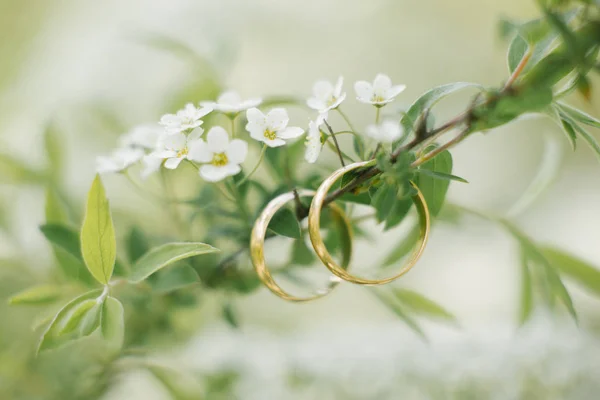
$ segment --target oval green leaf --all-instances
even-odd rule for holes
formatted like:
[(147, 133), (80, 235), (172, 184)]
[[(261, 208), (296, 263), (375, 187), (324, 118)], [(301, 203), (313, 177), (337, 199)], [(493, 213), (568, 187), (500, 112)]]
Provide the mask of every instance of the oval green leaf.
[(120, 301), (113, 297), (108, 296), (103, 305), (101, 320), (101, 332), (104, 339), (112, 350), (119, 350), (122, 348), (124, 340), (124, 309)]
[(89, 192), (88, 197), (85, 216), (81, 230), (81, 252), (87, 268), (97, 281), (103, 284), (108, 284), (113, 272), (116, 256), (116, 242), (114, 229), (109, 204), (100, 176), (96, 175)]
[(63, 290), (60, 286), (48, 284), (42, 284), (44, 285), (39, 285), (28, 288), (14, 295), (9, 299), (8, 303), (12, 305), (38, 305), (51, 303), (59, 298)]
[(175, 243), (170, 243), (159, 246), (152, 249), (141, 257), (131, 268), (131, 274), (128, 279), (133, 283), (137, 283), (142, 281), (157, 271), (177, 261), (191, 257), (212, 253), (220, 251), (219, 250), (207, 244), (198, 242), (197, 243), (189, 242), (177, 242)]

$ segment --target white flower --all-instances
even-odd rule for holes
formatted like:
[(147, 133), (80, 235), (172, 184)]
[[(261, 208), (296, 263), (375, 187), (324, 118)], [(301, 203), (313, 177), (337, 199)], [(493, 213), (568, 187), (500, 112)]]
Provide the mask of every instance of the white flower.
[(97, 156), (96, 161), (97, 166), (96, 169), (98, 173), (116, 173), (124, 171), (130, 166), (139, 161), (144, 156), (144, 152), (142, 149), (128, 148), (118, 148), (112, 152), (109, 156)]
[(385, 143), (389, 143), (393, 142), (398, 139), (402, 136), (403, 130), (400, 125), (397, 121), (388, 120), (384, 120), (381, 124), (377, 125), (371, 125), (367, 126), (366, 131), (367, 136), (379, 142)]
[(382, 74), (378, 74), (375, 78), (372, 84), (365, 81), (357, 81), (354, 86), (357, 98), (360, 102), (371, 104), (378, 106), (382, 106), (394, 100), (396, 96), (402, 92), (407, 87), (404, 85), (399, 85), (393, 86), (390, 78), (386, 75)]
[(238, 174), (241, 170), (240, 164), (245, 160), (247, 154), (248, 146), (246, 142), (239, 139), (229, 140), (229, 136), (223, 127), (215, 126), (208, 131), (206, 143), (202, 138), (198, 140), (191, 146), (189, 156), (192, 160), (205, 164), (200, 167), (199, 174), (205, 181), (216, 182), (221, 180), (228, 176), (232, 176)]
[(338, 107), (343, 102), (346, 97), (346, 92), (342, 93), (343, 77), (340, 76), (336, 82), (335, 86), (331, 84), (331, 82), (323, 80), (316, 82), (313, 87), (313, 97), (310, 97), (307, 101), (308, 106), (322, 114)]
[(127, 133), (121, 136), (119, 140), (121, 147), (126, 147), (146, 149), (154, 149), (157, 145), (160, 137), (164, 130), (157, 124), (148, 124), (135, 127)]
[(203, 107), (199, 109), (189, 102), (184, 108), (180, 110), (175, 114), (167, 114), (161, 117), (160, 124), (165, 127), (167, 133), (172, 134), (178, 133), (199, 127), (203, 122), (200, 118), (204, 117), (212, 111), (212, 107)]
[(243, 101), (240, 95), (235, 91), (231, 90), (222, 93), (218, 98), (216, 102), (203, 102), (199, 104), (202, 106), (211, 108), (214, 110), (229, 114), (235, 114), (253, 107), (257, 107), (262, 103), (262, 99), (258, 98), (253, 98)]
[[(185, 159), (191, 159), (190, 155), (189, 155), (191, 147), (200, 140), (199, 137), (202, 133), (202, 129), (198, 128), (188, 135), (181, 133), (169, 134), (162, 137), (160, 141), (162, 147), (149, 155), (167, 160), (164, 163), (165, 168), (174, 169)], [(153, 160), (147, 158), (146, 162), (152, 163)]]
[(140, 174), (142, 179), (146, 179), (151, 175), (158, 171), (163, 163), (164, 159), (155, 152), (150, 154), (146, 155), (142, 158), (142, 162), (144, 167)]
[(317, 160), (323, 147), (322, 138), (320, 127), (323, 123), (323, 117), (319, 116), (316, 121), (309, 121), (309, 128), (305, 144), (306, 148), (304, 158), (309, 163), (315, 163)]
[(285, 140), (300, 137), (304, 132), (303, 128), (296, 127), (288, 127), (289, 118), (285, 109), (281, 108), (275, 108), (271, 110), (265, 116), (261, 111), (256, 108), (250, 108), (246, 113), (248, 122), (245, 129), (250, 132), (251, 137), (259, 141), (263, 142), (270, 147), (278, 147), (286, 144)]

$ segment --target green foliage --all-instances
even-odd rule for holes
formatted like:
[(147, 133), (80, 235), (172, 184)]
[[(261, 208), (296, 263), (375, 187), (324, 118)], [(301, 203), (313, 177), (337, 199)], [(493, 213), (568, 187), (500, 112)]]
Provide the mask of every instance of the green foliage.
[(0, 184), (35, 184), (43, 182), (44, 177), (42, 173), (29, 167), (24, 161), (7, 154), (0, 154)]
[(153, 248), (137, 260), (132, 266), (130, 275), (128, 278), (130, 282), (137, 283), (142, 281), (161, 269), (166, 267), (178, 261), (195, 256), (218, 252), (219, 250), (205, 243), (181, 242), (169, 243)]
[(563, 275), (596, 296), (600, 296), (600, 270), (586, 262), (568, 253), (558, 249), (550, 247), (543, 247), (541, 251), (550, 264)]
[(169, 268), (159, 271), (152, 277), (155, 278), (150, 283), (154, 292), (159, 294), (164, 293), (169, 293), (174, 291), (201, 282), (198, 273), (189, 265), (182, 263), (178, 263)]
[(415, 182), (421, 191), (427, 203), (430, 212), (433, 217), (437, 216), (441, 210), (444, 203), (450, 182), (449, 180), (439, 179), (440, 174), (445, 175), (451, 175), (453, 163), (451, 154), (446, 150), (432, 159), (421, 165), (419, 169), (430, 171), (438, 175), (434, 177), (431, 174), (423, 173), (418, 174)]
[(514, 38), (509, 47), (508, 54), (508, 62), (509, 72), (513, 73), (527, 52), (529, 48), (527, 41), (518, 33)]
[(85, 215), (81, 230), (81, 252), (86, 265), (93, 277), (99, 282), (103, 284), (108, 284), (113, 272), (116, 256), (116, 242), (114, 229), (109, 205), (102, 182), (99, 175), (96, 175), (88, 195)]
[(380, 301), (386, 306), (399, 318), (412, 330), (424, 340), (427, 341), (426, 335), (422, 328), (406, 306), (393, 295), (382, 290), (372, 289), (371, 291), (379, 301)]
[(435, 319), (439, 319), (453, 323), (457, 323), (456, 317), (440, 305), (424, 296), (414, 291), (407, 289), (402, 289), (398, 288), (391, 291), (399, 302), (416, 314), (426, 316)]
[[(502, 224), (513, 237), (518, 241), (521, 251), (521, 258), (523, 267), (527, 266), (528, 269), (537, 268), (545, 281), (538, 284), (547, 288), (546, 299), (548, 307), (552, 307), (555, 301), (561, 302), (574, 319), (577, 320), (577, 314), (570, 295), (555, 267), (551, 264), (537, 245), (529, 238), (508, 221), (500, 220)], [(529, 282), (522, 282), (521, 308), (520, 317), (522, 324), (531, 314), (532, 301), (531, 296), (528, 292), (534, 290), (527, 287)], [(525, 280), (529, 280), (532, 275), (524, 276)], [(535, 285), (535, 282), (530, 283)]]
[(269, 231), (270, 231), (279, 235), (289, 237), (295, 239), (299, 239), (301, 236), (301, 229), (298, 221), (295, 215), (290, 209), (286, 208), (282, 208), (274, 215), (269, 225)]
[(410, 132), (417, 123), (420, 117), (425, 111), (430, 109), (439, 101), (451, 94), (466, 88), (473, 88), (482, 89), (481, 85), (465, 82), (457, 82), (438, 86), (428, 91), (421, 95), (409, 108), (403, 116), (401, 120), (401, 124), (406, 132)]
[(9, 300), (9, 304), (14, 305), (41, 305), (51, 303), (59, 299), (62, 294), (63, 289), (59, 286), (51, 284), (42, 284), (28, 288), (12, 296)]
[(108, 296), (102, 305), (101, 320), (100, 324), (101, 328), (101, 333), (103, 338), (111, 351), (118, 351), (123, 347), (125, 327), (124, 316), (124, 310), (120, 301), (113, 297)]
[(43, 333), (40, 341), (38, 345), (38, 352), (41, 351), (55, 348), (65, 343), (70, 340), (80, 337), (78, 332), (68, 332), (69, 334), (63, 335), (62, 333), (65, 326), (72, 317), (75, 310), (81, 306), (81, 304), (97, 297), (101, 292), (101, 290), (92, 290), (92, 291), (85, 293), (74, 299), (61, 308), (51, 321)]

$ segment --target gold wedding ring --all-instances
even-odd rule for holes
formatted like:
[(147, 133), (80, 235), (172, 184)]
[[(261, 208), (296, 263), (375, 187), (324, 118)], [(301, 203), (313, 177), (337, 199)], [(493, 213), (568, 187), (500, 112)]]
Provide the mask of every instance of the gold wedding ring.
[(393, 281), (408, 272), (416, 263), (421, 256), (426, 245), (428, 239), (430, 228), (430, 214), (425, 200), (419, 188), (411, 181), (411, 185), (416, 189), (416, 193), (412, 198), (417, 210), (419, 217), (420, 235), (412, 253), (407, 261), (399, 272), (395, 275), (387, 278), (379, 279), (368, 279), (355, 276), (346, 271), (346, 269), (339, 266), (334, 260), (324, 244), (320, 230), (320, 220), (322, 207), (327, 195), (331, 188), (342, 176), (351, 171), (368, 166), (374, 165), (372, 161), (365, 161), (351, 164), (341, 168), (336, 171), (331, 175), (321, 184), (313, 198), (309, 213), (308, 222), (309, 235), (314, 249), (317, 254), (326, 267), (335, 275), (342, 279), (356, 284), (369, 285), (382, 285)]
[[(275, 281), (266, 265), (264, 251), (265, 239), (268, 226), (275, 213), (288, 203), (294, 199), (294, 192), (288, 192), (277, 197), (270, 201), (261, 214), (255, 223), (252, 231), (250, 243), (250, 254), (252, 262), (260, 280), (264, 283), (267, 288), (276, 295), (286, 300), (296, 302), (303, 302), (317, 299), (326, 295), (342, 281), (338, 276), (330, 276), (328, 286), (309, 297), (298, 297), (287, 292), (280, 287)], [(350, 264), (350, 258), (352, 242), (351, 237), (351, 225), (346, 216), (345, 212), (337, 205), (332, 204), (328, 207), (333, 211), (333, 215), (337, 222), (340, 223), (350, 237), (347, 245), (348, 249), (344, 256), (340, 266), (335, 266), (343, 271)], [(299, 197), (312, 197), (316, 192), (309, 190), (298, 190)]]

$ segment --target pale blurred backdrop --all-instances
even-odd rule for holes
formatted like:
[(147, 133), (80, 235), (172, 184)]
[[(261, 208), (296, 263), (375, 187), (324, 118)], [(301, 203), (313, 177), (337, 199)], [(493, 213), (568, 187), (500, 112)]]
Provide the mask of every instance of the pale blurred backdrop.
[[(228, 88), (235, 88), (245, 96), (287, 94), (307, 97), (315, 80), (344, 75), (350, 99), (345, 109), (360, 126), (372, 119), (353, 99), (352, 82), (383, 72), (407, 86), (396, 107), (407, 107), (419, 94), (439, 84), (464, 80), (497, 86), (507, 78), (506, 45), (499, 38), (497, 26), (502, 15), (523, 20), (538, 15), (533, 0), (421, 0), (300, 0), (103, 0), (0, 0), (0, 142), (4, 149), (35, 165), (43, 165), (42, 130), (49, 119), (56, 119), (66, 133), (64, 146), (70, 153), (65, 180), (69, 190), (82, 202), (95, 170), (94, 156), (112, 149), (120, 132), (104, 126), (105, 136), (92, 135), (90, 126), (100, 124), (90, 111), (96, 105), (113, 109), (125, 128), (161, 118), (166, 98), (195, 76), (187, 65), (173, 56), (144, 45), (144, 38), (155, 33), (177, 38), (211, 60)], [(458, 227), (440, 223), (435, 227), (426, 253), (415, 269), (396, 284), (424, 293), (457, 315), (461, 325), (459, 330), (431, 323), (424, 324), (434, 343), (447, 343), (437, 354), (434, 347), (422, 351), (433, 360), (461, 343), (481, 342), (481, 353), (509, 347), (517, 329), (519, 278), (517, 246), (513, 240), (495, 226), (474, 218)], [(255, 295), (234, 299), (244, 324), (238, 341), (214, 334), (213, 322), (220, 324), (208, 308), (203, 314), (207, 326), (189, 346), (164, 356), (193, 360), (204, 359), (207, 346), (217, 353), (219, 343), (230, 352), (227, 343), (245, 343), (244, 357), (256, 356), (257, 364), (277, 352), (272, 341), (299, 338), (297, 345), (318, 354), (309, 338), (323, 338), (323, 346), (354, 338), (353, 345), (366, 344), (389, 342), (396, 332), (399, 340), (415, 344), (411, 333), (365, 289), (347, 284), (322, 300), (301, 305), (289, 304), (262, 290)], [(507, 212), (535, 175), (542, 152), (544, 134), (557, 137), (561, 145), (568, 145), (553, 122), (541, 119), (524, 119), (485, 134), (477, 134), (453, 150), (456, 174), (469, 180), (469, 185), (452, 183), (449, 196), (451, 202), (499, 214)], [(566, 150), (561, 171), (553, 187), (519, 218), (519, 227), (539, 241), (557, 245), (600, 267), (600, 163), (583, 145), (576, 153)], [(5, 256), (18, 251), (34, 269), (43, 269), (52, 255), (37, 227), (43, 219), (43, 190), (0, 185), (13, 238), (6, 237), (0, 247)], [(146, 224), (162, 224), (161, 216), (118, 177), (106, 177), (107, 190), (117, 212), (146, 214)], [(577, 342), (587, 339), (597, 353), (596, 340), (587, 338), (600, 326), (599, 301), (570, 285), (582, 323), (567, 340)], [(134, 376), (115, 390), (112, 398), (164, 399), (169, 397), (141, 376)], [(360, 242), (354, 263), (369, 263), (401, 239), (387, 233), (375, 242)], [(438, 120), (454, 115), (470, 101), (467, 93), (441, 103)], [(564, 344), (563, 321), (556, 330), (551, 324), (535, 330), (538, 339)], [(600, 116), (600, 91), (595, 90), (591, 106), (574, 97), (572, 101), (593, 115)], [(339, 345), (340, 359), (350, 355)], [(594, 354), (589, 346), (578, 355)], [(591, 362), (597, 372), (599, 359)]]

